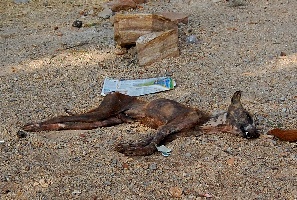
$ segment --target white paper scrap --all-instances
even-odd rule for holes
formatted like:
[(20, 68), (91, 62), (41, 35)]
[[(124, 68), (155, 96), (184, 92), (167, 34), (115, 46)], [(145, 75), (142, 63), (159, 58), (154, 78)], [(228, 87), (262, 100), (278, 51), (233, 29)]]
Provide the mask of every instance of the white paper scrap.
[(139, 96), (147, 94), (155, 93), (168, 90), (173, 89), (176, 85), (175, 81), (170, 77), (161, 77), (157, 78), (142, 79), (128, 80), (122, 80), (105, 78), (102, 90), (101, 95), (105, 96), (107, 94), (113, 92), (118, 92), (131, 96)]
[(157, 150), (162, 153), (162, 155), (166, 157), (170, 155), (172, 150), (163, 145), (159, 146), (160, 147), (156, 146)]

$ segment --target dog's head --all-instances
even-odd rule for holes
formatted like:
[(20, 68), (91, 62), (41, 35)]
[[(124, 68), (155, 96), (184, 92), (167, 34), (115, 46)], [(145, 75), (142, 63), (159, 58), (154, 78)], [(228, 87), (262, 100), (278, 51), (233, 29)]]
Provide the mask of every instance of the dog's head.
[(239, 127), (240, 131), (242, 137), (249, 139), (258, 138), (260, 135), (255, 126), (253, 125), (255, 124), (248, 124), (244, 125), (243, 127), (243, 125)]

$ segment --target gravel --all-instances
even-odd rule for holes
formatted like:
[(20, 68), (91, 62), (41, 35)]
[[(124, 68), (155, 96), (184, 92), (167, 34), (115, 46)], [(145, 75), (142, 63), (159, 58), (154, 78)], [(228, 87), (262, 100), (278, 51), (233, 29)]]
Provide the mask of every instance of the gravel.
[[(0, 93), (1, 97), (0, 102), (0, 195), (2, 199), (170, 199), (174, 197), (184, 199), (202, 199), (204, 194), (216, 199), (297, 199), (297, 159), (296, 143), (282, 142), (266, 134), (268, 130), (277, 127), (287, 129), (297, 128), (296, 112), (297, 108), (297, 47), (296, 34), (297, 30), (296, 1), (273, 0), (239, 1), (244, 5), (234, 6), (232, 2), (201, 0), (173, 0), (169, 2), (152, 0), (143, 5), (142, 9), (127, 12), (134, 13), (141, 12), (150, 13), (164, 11), (176, 11), (190, 14), (189, 25), (179, 25), (179, 43), (181, 55), (176, 58), (169, 58), (145, 67), (138, 67), (135, 51), (132, 47), (125, 55), (116, 55), (112, 24), (109, 20), (96, 17), (97, 11), (103, 10), (102, 1), (66, 1), (50, 0), (45, 3), (34, 1), (16, 4), (9, 0), (5, 0), (0, 6), (1, 19), (0, 26)], [(75, 112), (83, 112), (95, 107), (103, 98), (100, 94), (104, 78), (145, 78), (163, 76), (170, 73), (177, 83), (175, 90), (141, 97), (148, 100), (164, 97), (211, 112), (226, 109), (235, 90), (243, 90), (243, 105), (253, 114), (261, 134), (260, 139), (248, 140), (229, 134), (202, 135), (179, 138), (166, 145), (173, 151), (169, 157), (163, 157), (160, 152), (146, 157), (127, 157), (113, 150), (113, 146), (116, 142), (137, 140), (156, 132), (137, 123), (84, 131), (72, 131), (29, 133), (24, 137), (20, 137), (19, 128), (27, 122), (37, 121), (64, 114), (65, 108)], [(85, 26), (79, 29), (71, 26), (76, 19), (83, 21)], [(197, 42), (186, 42), (189, 36), (197, 38)], [(80, 16), (81, 11), (88, 11), (94, 15)]]

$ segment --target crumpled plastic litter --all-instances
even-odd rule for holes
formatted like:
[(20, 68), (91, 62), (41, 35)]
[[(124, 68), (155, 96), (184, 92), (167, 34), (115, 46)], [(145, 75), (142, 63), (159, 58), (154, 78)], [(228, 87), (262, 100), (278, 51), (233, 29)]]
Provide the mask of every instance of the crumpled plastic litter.
[(163, 145), (159, 146), (156, 146), (157, 150), (160, 152), (161, 152), (162, 155), (166, 157), (168, 157), (171, 153), (172, 150)]
[(105, 78), (102, 90), (101, 95), (105, 96), (107, 94), (113, 92), (118, 92), (131, 96), (138, 96), (165, 91), (172, 89), (176, 86), (176, 84), (174, 80), (170, 77), (160, 77), (156, 78), (141, 79), (127, 80), (121, 80), (115, 79)]

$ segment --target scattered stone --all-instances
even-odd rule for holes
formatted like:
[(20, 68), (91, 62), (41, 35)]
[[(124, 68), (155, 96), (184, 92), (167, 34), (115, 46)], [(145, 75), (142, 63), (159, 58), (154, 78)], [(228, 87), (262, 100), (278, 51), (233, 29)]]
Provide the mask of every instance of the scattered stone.
[(179, 23), (188, 24), (188, 19), (189, 15), (184, 13), (170, 12), (158, 12), (154, 14), (159, 15), (171, 20), (171, 21), (176, 23), (177, 24)]
[(230, 147), (228, 147), (225, 152), (229, 154), (230, 154), (234, 153), (232, 152), (232, 148)]
[(194, 30), (190, 27), (188, 28), (184, 31), (186, 35), (190, 35), (193, 31)]
[(278, 143), (274, 140), (272, 139), (267, 139), (266, 142), (268, 142), (270, 146), (274, 146)]
[(281, 56), (285, 56), (288, 55), (284, 52), (281, 52), (280, 55)]
[(158, 169), (157, 168), (157, 164), (156, 163), (152, 163), (151, 165), (150, 163), (149, 169), (154, 170)]
[(2, 189), (1, 192), (2, 194), (6, 194), (10, 193), (10, 190), (8, 189)]
[(190, 154), (189, 152), (184, 155), (187, 157), (191, 157), (191, 152)]
[(113, 159), (112, 162), (112, 166), (116, 166), (118, 162), (118, 160), (117, 159)]
[(111, 17), (113, 12), (112, 11), (110, 8), (105, 8), (104, 10), (99, 13), (98, 12), (98, 17), (100, 17), (104, 19), (107, 19)]
[(137, 39), (141, 36), (149, 33), (169, 30), (171, 29), (176, 30), (176, 34), (178, 29), (176, 24), (168, 19), (161, 16), (150, 14), (116, 14), (114, 20), (114, 39), (119, 46), (124, 47), (128, 47), (136, 44)]
[(181, 188), (177, 187), (173, 187), (169, 188), (169, 193), (170, 193), (172, 197), (177, 198), (181, 198), (183, 191)]
[(23, 131), (24, 130), (19, 130), (17, 133), (17, 137), (19, 138), (23, 138), (27, 137), (27, 132)]
[(78, 195), (81, 194), (81, 191), (79, 190), (75, 190), (71, 193), (74, 195)]
[(294, 154), (294, 153), (290, 155), (290, 158), (293, 160), (297, 161), (297, 154)]
[(110, 181), (106, 181), (103, 183), (107, 186), (110, 186), (111, 184), (111, 182)]
[(39, 185), (39, 182), (34, 182), (33, 185), (34, 187)]
[(87, 10), (83, 10), (78, 13), (82, 16), (87, 16), (88, 15), (88, 11)]
[(72, 25), (72, 26), (77, 28), (81, 28), (83, 23), (81, 23), (83, 22), (79, 20), (75, 20)]
[(135, 9), (137, 7), (137, 3), (136, 5), (135, 1), (131, 0), (114, 0), (110, 2), (109, 1), (108, 5), (110, 9), (114, 12), (117, 12), (123, 10)]
[(196, 35), (189, 35), (187, 38), (187, 43), (194, 44), (198, 42)]
[(98, 167), (100, 168), (104, 165), (102, 163), (98, 163), (97, 166)]
[(87, 15), (96, 16), (94, 15), (95, 13), (94, 9), (92, 9), (88, 11), (87, 14)]
[(273, 139), (274, 136), (273, 135), (263, 134), (262, 133), (261, 138), (268, 140), (266, 139)]
[(50, 185), (44, 180), (46, 179), (40, 179), (39, 182), (40, 186), (44, 188), (46, 188)]
[(173, 57), (179, 56), (178, 41), (178, 34), (176, 30), (167, 30), (169, 31), (159, 32), (155, 32), (144, 35), (138, 38), (136, 42), (136, 47), (138, 56), (139, 64), (140, 65), (142, 66), (149, 65), (157, 61), (164, 59), (164, 58)]
[(226, 161), (228, 165), (234, 165), (235, 159), (236, 158), (232, 157), (230, 158)]
[(123, 169), (129, 169), (129, 167), (128, 163), (123, 163), (122, 165)]
[(200, 194), (197, 196), (202, 197), (210, 198), (214, 197), (210, 194), (206, 193), (204, 194)]
[(285, 101), (286, 99), (284, 96), (280, 98), (280, 101)]
[(115, 49), (114, 53), (117, 55), (123, 55), (127, 53), (127, 50), (128, 49), (119, 47)]
[(63, 36), (63, 33), (59, 32), (55, 35), (62, 37), (60, 36)]

